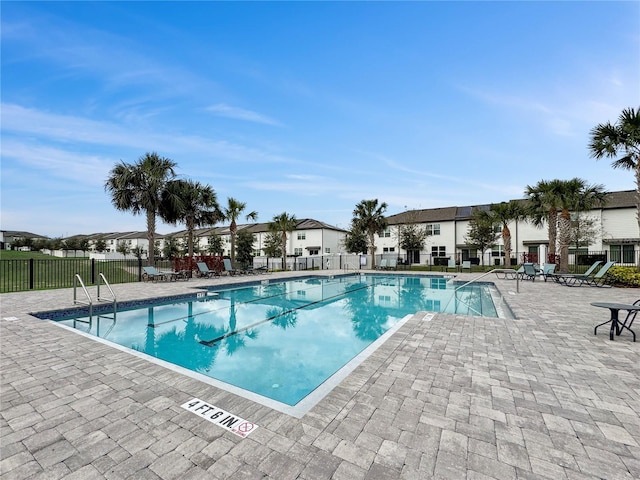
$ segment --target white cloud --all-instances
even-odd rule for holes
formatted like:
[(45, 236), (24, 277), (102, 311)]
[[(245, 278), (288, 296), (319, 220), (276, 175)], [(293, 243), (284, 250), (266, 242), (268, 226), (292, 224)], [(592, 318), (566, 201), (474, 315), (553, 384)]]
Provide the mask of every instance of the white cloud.
[(218, 116), (240, 120), (275, 126), (281, 126), (282, 124), (276, 120), (269, 117), (253, 111), (243, 109), (238, 107), (234, 107), (223, 103), (218, 104), (207, 107), (206, 110)]

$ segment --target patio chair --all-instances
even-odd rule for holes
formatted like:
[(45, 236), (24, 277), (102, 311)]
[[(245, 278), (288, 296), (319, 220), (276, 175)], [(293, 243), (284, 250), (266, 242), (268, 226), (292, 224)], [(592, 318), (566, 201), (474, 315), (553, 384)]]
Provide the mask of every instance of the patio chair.
[(177, 274), (174, 272), (159, 271), (153, 266), (145, 266), (147, 267), (142, 267), (144, 272), (143, 275), (143, 279), (146, 277), (147, 280), (151, 280), (152, 282), (156, 282), (159, 280), (170, 280), (172, 281), (177, 279)]
[(466, 270), (470, 272), (471, 272), (471, 262), (469, 261), (463, 261), (461, 266), (461, 270), (464, 272)]
[(535, 279), (538, 273), (533, 263), (524, 263), (522, 267), (523, 271), (519, 274), (521, 279), (524, 280), (528, 280), (535, 281)]
[(383, 270), (387, 269), (388, 264), (388, 260), (386, 259), (381, 259), (380, 263), (376, 266), (376, 270)]
[(388, 261), (386, 269), (389, 270), (393, 269), (394, 270), (398, 269), (397, 268), (397, 260), (396, 258), (392, 258), (388, 260)]
[(457, 268), (457, 267), (455, 259), (451, 258), (449, 258), (448, 261), (447, 269), (451, 269), (452, 267), (455, 271)]
[(539, 273), (539, 275), (543, 277), (545, 282), (547, 282), (547, 279), (554, 274), (556, 266), (555, 262), (550, 264), (545, 264), (543, 268)]
[(206, 263), (204, 262), (197, 262), (198, 271), (197, 273), (199, 277), (209, 278), (217, 276), (219, 276), (219, 273), (214, 270), (209, 269)]
[[(638, 313), (637, 309), (636, 311), (628, 311), (628, 313), (625, 319), (620, 325), (619, 330), (622, 331), (622, 328), (626, 328), (630, 331), (631, 331), (634, 337), (634, 343), (635, 341), (635, 333), (631, 330), (631, 326), (632, 326), (637, 314), (639, 314)], [(640, 305), (640, 298), (633, 303), (633, 305)]]
[(223, 259), (224, 268), (225, 272), (229, 275), (236, 275), (240, 273), (237, 269), (233, 268), (230, 259)]
[(607, 283), (609, 279), (609, 275), (608, 270), (616, 263), (612, 261), (604, 264), (604, 265), (594, 276), (590, 276), (583, 278), (575, 278), (572, 283), (567, 284), (570, 286), (580, 286), (584, 284), (594, 286), (603, 286)]
[(569, 281), (576, 277), (584, 278), (593, 275), (596, 270), (602, 263), (602, 261), (596, 261), (582, 274), (577, 274), (555, 273), (549, 274), (549, 278), (559, 283), (565, 284)]

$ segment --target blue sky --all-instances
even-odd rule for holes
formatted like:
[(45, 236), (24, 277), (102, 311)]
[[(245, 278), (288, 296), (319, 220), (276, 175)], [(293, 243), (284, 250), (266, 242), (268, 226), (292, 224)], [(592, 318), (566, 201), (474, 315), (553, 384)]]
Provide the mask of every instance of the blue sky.
[[(145, 217), (116, 211), (103, 187), (110, 169), (119, 161), (132, 162), (151, 150), (176, 162), (180, 176), (213, 186), (222, 205), (233, 196), (266, 221), (283, 212), (348, 228), (354, 206), (361, 200), (375, 198), (388, 204), (388, 215), (408, 209), (489, 203), (522, 197), (525, 186), (543, 179), (580, 177), (613, 191), (635, 189), (632, 172), (612, 169), (609, 161), (590, 159), (587, 146), (590, 129), (599, 123), (616, 120), (623, 108), (640, 106), (640, 2), (143, 2), (1, 2), (1, 228), (57, 236), (99, 232), (145, 230)], [(183, 228), (158, 223), (158, 232), (166, 233)]]

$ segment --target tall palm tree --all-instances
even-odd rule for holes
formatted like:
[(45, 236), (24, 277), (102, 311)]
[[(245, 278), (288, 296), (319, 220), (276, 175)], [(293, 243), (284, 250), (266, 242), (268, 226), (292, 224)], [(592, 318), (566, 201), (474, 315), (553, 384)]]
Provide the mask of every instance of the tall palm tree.
[(285, 212), (281, 213), (281, 214), (274, 216), (272, 221), (269, 225), (269, 230), (280, 235), (282, 248), (282, 266), (284, 271), (286, 268), (286, 258), (287, 250), (286, 246), (287, 242), (287, 234), (294, 231), (297, 228), (298, 222), (295, 215), (290, 215)]
[(132, 211), (134, 215), (146, 213), (147, 237), (149, 245), (149, 253), (148, 264), (153, 266), (155, 254), (155, 239), (156, 217), (159, 212), (162, 194), (168, 182), (175, 177), (175, 171), (176, 163), (153, 152), (140, 157), (134, 165), (123, 162), (116, 164), (110, 172), (105, 184), (105, 190), (111, 194), (112, 202), (116, 209), (123, 211)]
[(194, 230), (201, 227), (210, 226), (220, 221), (223, 215), (218, 204), (216, 194), (212, 187), (193, 180), (176, 180), (168, 182), (162, 196), (161, 214), (168, 223), (174, 224), (184, 221), (188, 235), (187, 241), (188, 249), (188, 256), (192, 257), (194, 252), (193, 243)]
[[(235, 261), (235, 243), (237, 231), (237, 221), (244, 211), (246, 207), (246, 203), (241, 202), (233, 198), (229, 197), (228, 200), (227, 205), (223, 210), (223, 214), (222, 219), (230, 222), (230, 226), (229, 228), (231, 240), (231, 261), (233, 265)], [(252, 211), (245, 215), (245, 219), (254, 221), (258, 218), (258, 214), (256, 211)]]
[(505, 265), (507, 268), (511, 266), (511, 233), (508, 224), (509, 222), (522, 220), (525, 216), (525, 211), (522, 203), (514, 200), (507, 202), (502, 202), (498, 204), (492, 204), (490, 208), (490, 214), (493, 218), (494, 221), (499, 222), (502, 226), (502, 233), (503, 245), (505, 253)]
[(559, 227), (560, 262), (559, 267), (559, 272), (564, 273), (568, 273), (568, 258), (569, 248), (571, 241), (571, 212), (583, 212), (604, 205), (606, 197), (603, 185), (589, 185), (583, 180), (575, 177), (574, 179), (563, 181), (558, 192), (558, 197), (560, 202)]
[(525, 194), (530, 202), (528, 216), (532, 221), (534, 225), (540, 227), (546, 220), (548, 229), (549, 249), (548, 254), (552, 262), (555, 262), (557, 239), (558, 218), (559, 204), (559, 190), (562, 182), (559, 180), (550, 180), (552, 181), (541, 180), (534, 186), (526, 185)]
[(379, 205), (377, 199), (371, 200), (363, 200), (357, 204), (353, 212), (353, 217), (352, 224), (355, 228), (367, 233), (368, 237), (368, 245), (372, 261), (371, 269), (375, 269), (375, 234), (381, 234), (387, 226), (387, 222), (384, 213), (388, 205), (384, 202)]
[[(632, 108), (624, 109), (620, 115), (616, 124), (607, 123), (598, 125), (590, 131), (591, 139), (588, 147), (593, 158), (600, 159), (605, 157), (610, 158), (620, 157), (614, 160), (612, 164), (613, 168), (620, 168), (630, 170), (634, 172), (636, 184), (636, 196), (637, 220), (640, 231), (640, 106), (636, 109)], [(637, 269), (640, 273), (640, 257), (639, 255)]]

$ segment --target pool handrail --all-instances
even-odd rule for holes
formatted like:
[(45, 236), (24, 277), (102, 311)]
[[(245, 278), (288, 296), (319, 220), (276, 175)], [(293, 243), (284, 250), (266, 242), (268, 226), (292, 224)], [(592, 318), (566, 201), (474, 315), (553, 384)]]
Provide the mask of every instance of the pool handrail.
[[(74, 277), (73, 302), (75, 304), (84, 304), (89, 306), (89, 317), (92, 318), (93, 306), (93, 302), (89, 293), (85, 286), (83, 280), (77, 272)], [(77, 300), (77, 287), (78, 281), (81, 286), (88, 300), (87, 301)]]
[[(456, 292), (461, 289), (479, 280), (492, 273), (500, 272), (504, 272), (507, 270), (512, 271), (516, 273), (516, 269), (508, 269), (500, 268), (498, 269), (493, 269), (473, 279), (454, 289), (453, 293), (442, 311), (445, 312), (448, 306), (452, 299), (456, 296)], [(516, 290), (519, 294), (519, 277), (517, 274), (515, 275), (516, 283)], [(475, 311), (472, 307), (467, 304), (470, 309)], [(475, 313), (481, 313), (477, 311)]]

